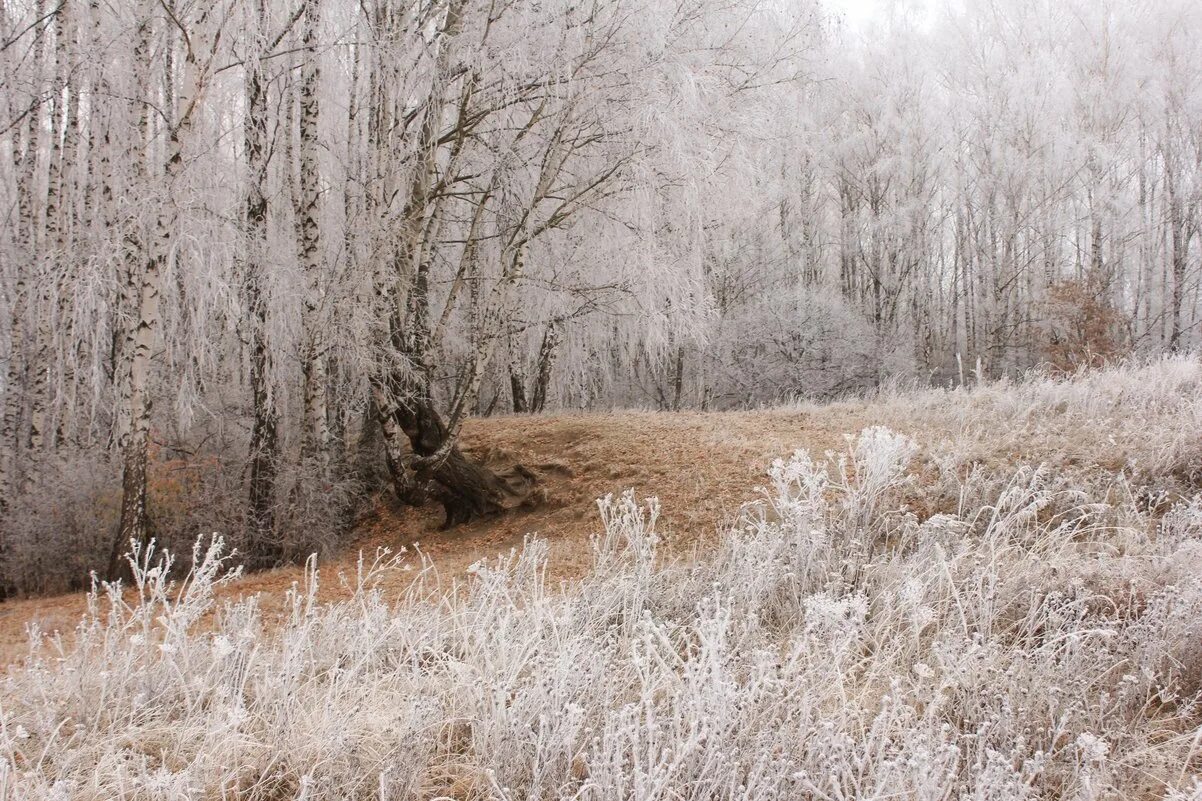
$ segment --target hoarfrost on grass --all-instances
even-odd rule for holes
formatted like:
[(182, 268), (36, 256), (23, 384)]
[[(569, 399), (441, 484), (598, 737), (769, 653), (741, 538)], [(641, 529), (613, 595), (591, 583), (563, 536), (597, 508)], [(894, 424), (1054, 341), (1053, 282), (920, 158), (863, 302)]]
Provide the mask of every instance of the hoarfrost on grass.
[[(254, 599), (216, 604), (214, 591), (231, 579), (219, 539), (197, 547), (192, 574), (176, 586), (153, 547), (135, 553), (135, 601), (102, 587), (72, 637), (35, 641), (29, 663), (6, 676), (0, 722), (0, 797), (10, 799), (95, 798), (162, 799), (232, 798), (759, 799), (1198, 798), (1202, 607), (1197, 567), (1202, 546), (1202, 504), (1184, 501), (1158, 521), (1128, 497), (1120, 526), (1112, 507), (1049, 471), (1024, 469), (967, 484), (952, 465), (920, 488), (908, 469), (920, 452), (913, 439), (873, 427), (823, 461), (801, 451), (771, 467), (769, 488), (713, 553), (693, 562), (665, 562), (659, 551), (658, 504), (627, 493), (600, 501), (601, 527), (592, 544), (595, 569), (570, 590), (546, 586), (546, 542), (530, 538), (522, 550), (476, 566), (464, 584), (447, 587), (423, 561), (403, 599), (387, 600), (376, 579), (402, 566), (399, 557), (362, 562), (347, 602), (317, 605), (315, 566), (288, 596), (284, 621), (270, 621)], [(917, 491), (954, 500), (959, 509), (918, 519), (904, 508)]]

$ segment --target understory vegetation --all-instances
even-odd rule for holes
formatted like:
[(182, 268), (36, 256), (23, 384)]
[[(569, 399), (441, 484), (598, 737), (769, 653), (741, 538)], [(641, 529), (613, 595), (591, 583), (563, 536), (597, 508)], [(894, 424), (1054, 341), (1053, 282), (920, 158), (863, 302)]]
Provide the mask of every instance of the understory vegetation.
[[(9, 527), (0, 564), (0, 598), (5, 594), (35, 596), (87, 589), (91, 573), (128, 577), (120, 557), (130, 547), (120, 531), (121, 485), (112, 454), (99, 449), (47, 459), (30, 479), (25, 492), (13, 495), (3, 523)], [(247, 520), (244, 453), (222, 440), (204, 442), (196, 451), (186, 452), (164, 447), (154, 449), (148, 486), (148, 535), (162, 548), (186, 556), (200, 531), (221, 531), (228, 545), (254, 566), (263, 566), (264, 547), (254, 541)], [(270, 553), (280, 561), (303, 563), (308, 554), (330, 555), (345, 546), (355, 515), (367, 500), (366, 482), (372, 466), (336, 463), (336, 470), (309, 460), (282, 468)], [(180, 565), (185, 571), (190, 564), (182, 557)], [(117, 556), (116, 570), (109, 567)]]
[[(1202, 498), (1198, 495), (1202, 420), (1198, 360), (1181, 358), (1076, 378), (883, 397), (880, 415), (944, 420), (949, 439), (921, 441), (878, 425), (864, 429), (841, 454), (798, 452), (771, 465), (765, 489), (717, 544), (689, 560), (665, 557), (656, 501), (630, 494), (602, 499), (591, 572), (569, 587), (549, 583), (543, 539), (451, 578), (420, 553), (366, 557), (348, 581), (348, 600), (320, 605), (315, 562), (293, 588), (280, 616), (267, 612), (258, 598), (217, 602), (214, 593), (238, 574), (219, 539), (198, 544), (186, 580), (170, 582), (170, 558), (150, 547), (133, 554), (133, 592), (100, 586), (73, 634), (33, 638), (27, 662), (9, 669), (0, 702), (0, 798), (6, 799), (710, 799), (1190, 799), (1202, 794)], [(985, 447), (1060, 436), (1062, 458), (1031, 465), (985, 458)], [(380, 580), (394, 571), (411, 571), (404, 597), (388, 597)]]

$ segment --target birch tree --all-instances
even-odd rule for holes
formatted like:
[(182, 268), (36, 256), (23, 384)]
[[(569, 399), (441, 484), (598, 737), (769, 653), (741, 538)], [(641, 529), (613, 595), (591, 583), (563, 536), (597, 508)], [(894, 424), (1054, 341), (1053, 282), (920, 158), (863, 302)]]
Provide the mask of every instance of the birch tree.
[(660, 409), (735, 407), (866, 390), (895, 375), (946, 384), (1202, 346), (1202, 39), (1200, 10), (1187, 0), (1129, 3), (972, 0), (916, 15), (904, 2), (863, 35), (845, 28), (811, 0), (593, 0), (339, 0), (132, 2), (9, 0), (0, 6), (0, 343), (4, 360), (0, 433), (0, 514), (14, 531), (78, 472), (104, 473), (122, 497), (121, 520), (98, 541), (99, 566), (148, 534), (155, 491), (186, 492), (177, 475), (203, 475), (237, 508), (216, 513), (211, 499), (163, 509), (195, 527), (217, 518), (258, 565), (284, 560), (301, 511), (346, 486), (382, 440), (387, 490), (407, 504), (441, 500), (451, 524), (518, 504), (538, 477), (518, 465), (481, 464), (460, 432), (470, 415), (639, 405)]
[[(202, 2), (186, 7), (164, 3), (162, 7), (171, 27), (177, 32), (182, 50), (183, 71), (170, 120), (164, 124), (164, 155), (158, 208), (151, 237), (146, 245), (138, 280), (137, 311), (133, 327), (125, 335), (124, 350), (129, 353), (128, 377), (119, 404), (128, 410), (129, 430), (120, 446), (123, 454), (121, 518), (118, 538), (110, 558), (109, 573), (115, 574), (121, 543), (142, 542), (147, 536), (147, 471), (150, 425), (151, 390), (150, 381), (152, 354), (160, 324), (161, 283), (167, 260), (172, 258), (180, 177), (186, 168), (185, 149), (190, 143), (190, 133), (217, 64), (229, 11), (228, 3)], [(147, 5), (143, 13), (149, 16), (153, 6)]]

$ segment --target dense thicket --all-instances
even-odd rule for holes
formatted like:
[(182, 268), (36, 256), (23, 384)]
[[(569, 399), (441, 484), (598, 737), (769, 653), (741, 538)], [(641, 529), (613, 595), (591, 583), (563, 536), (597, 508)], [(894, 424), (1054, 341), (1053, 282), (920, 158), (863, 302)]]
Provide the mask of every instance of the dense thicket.
[[(621, 405), (725, 407), (855, 391), (897, 374), (938, 381), (1010, 374), (1046, 363), (1063, 370), (1128, 353), (1188, 349), (1199, 343), (1202, 170), (1202, 9), (1188, 0), (1125, 3), (973, 0), (920, 23), (900, 12), (867, 37), (846, 30), (816, 2), (563, 0), (130, 0), (4, 0), (0, 5), (0, 166), (3, 393), (0, 470), (8, 583), (61, 568), (65, 551), (114, 569), (126, 541), (222, 527), (262, 565), (308, 552), (339, 525), (364, 474), (351, 470), (361, 441), (382, 455), (396, 497), (415, 503), (435, 494), (454, 520), (503, 508), (526, 491), (528, 472), (491, 470), (459, 452), (457, 433), (465, 414)], [(12, 567), (34, 533), (65, 547), (34, 549), (43, 567)]]

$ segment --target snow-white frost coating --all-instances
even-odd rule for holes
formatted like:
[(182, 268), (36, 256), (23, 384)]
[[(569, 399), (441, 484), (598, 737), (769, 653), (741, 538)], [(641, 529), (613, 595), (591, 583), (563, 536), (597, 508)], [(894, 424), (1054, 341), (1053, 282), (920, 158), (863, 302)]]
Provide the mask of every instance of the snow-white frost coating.
[[(1183, 501), (1157, 522), (1132, 499), (1111, 506), (1043, 469), (975, 480), (966, 491), (961, 475), (942, 475), (920, 488), (907, 470), (919, 445), (886, 429), (873, 427), (823, 464), (804, 452), (772, 466), (771, 487), (711, 553), (693, 562), (665, 562), (656, 528), (658, 505), (629, 494), (603, 499), (592, 572), (566, 591), (545, 582), (547, 543), (531, 538), (522, 551), (477, 566), (464, 584), (449, 589), (424, 562), (401, 600), (391, 604), (377, 584), (397, 563), (384, 556), (352, 577), (353, 597), (330, 606), (316, 603), (316, 569), (289, 594), (283, 621), (272, 622), (254, 599), (218, 604), (213, 593), (229, 580), (219, 540), (198, 551), (188, 581), (171, 587), (153, 550), (137, 554), (136, 600), (102, 589), (73, 635), (34, 643), (29, 663), (6, 676), (0, 713), (0, 798), (257, 799), (438, 798), (551, 799), (873, 799), (1198, 798), (1202, 503)], [(950, 496), (967, 511), (917, 518), (906, 498)]]

